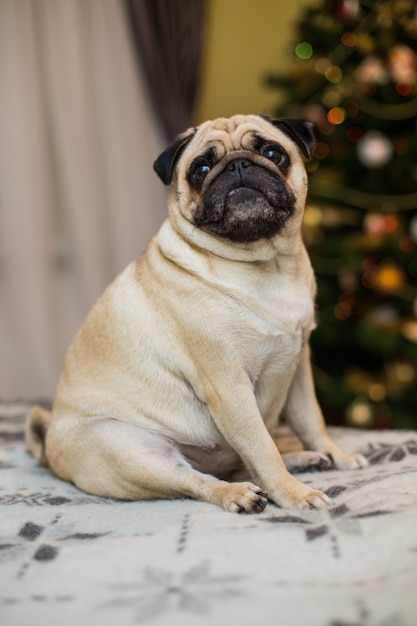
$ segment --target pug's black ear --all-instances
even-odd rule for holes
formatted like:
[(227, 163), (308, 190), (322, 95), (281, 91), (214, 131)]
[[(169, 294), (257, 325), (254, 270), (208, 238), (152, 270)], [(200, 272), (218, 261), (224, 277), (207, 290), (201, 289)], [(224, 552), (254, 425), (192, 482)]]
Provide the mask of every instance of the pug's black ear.
[(264, 119), (268, 121), (274, 126), (283, 132), (299, 146), (304, 156), (308, 159), (310, 159), (312, 155), (315, 142), (312, 123), (301, 119), (293, 118), (274, 118), (265, 114), (259, 115)]
[(173, 143), (164, 150), (154, 162), (153, 165), (154, 170), (165, 185), (169, 185), (171, 183), (173, 175), (174, 167), (183, 151), (196, 133), (196, 129), (192, 128), (177, 136)]

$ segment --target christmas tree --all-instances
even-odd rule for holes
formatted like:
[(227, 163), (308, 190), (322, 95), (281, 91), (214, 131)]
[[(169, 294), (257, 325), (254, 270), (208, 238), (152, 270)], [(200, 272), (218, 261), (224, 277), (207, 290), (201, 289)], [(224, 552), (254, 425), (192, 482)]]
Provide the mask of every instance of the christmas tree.
[(309, 163), (310, 189), (303, 233), (318, 280), (318, 327), (312, 335), (313, 364), (319, 400), (330, 423), (381, 428), (417, 428), (417, 52), (417, 6), (414, 0), (310, 0), (303, 3), (303, 12), (296, 26), (292, 48), (294, 57), (287, 75), (270, 77), (269, 84), (280, 90), (281, 104), (272, 114), (309, 119), (314, 123), (317, 141), (313, 160)]

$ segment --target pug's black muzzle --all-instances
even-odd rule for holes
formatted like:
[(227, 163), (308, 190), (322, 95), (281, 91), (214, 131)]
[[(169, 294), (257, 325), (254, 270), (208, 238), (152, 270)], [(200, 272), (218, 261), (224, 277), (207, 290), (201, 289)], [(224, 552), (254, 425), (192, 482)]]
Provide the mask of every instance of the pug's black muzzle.
[(279, 232), (294, 211), (295, 197), (281, 173), (259, 165), (248, 158), (238, 158), (229, 162), (221, 173), (208, 183), (202, 194), (201, 203), (198, 207), (194, 216), (194, 222), (197, 226), (220, 236), (239, 242), (251, 242), (264, 238), (270, 238)]

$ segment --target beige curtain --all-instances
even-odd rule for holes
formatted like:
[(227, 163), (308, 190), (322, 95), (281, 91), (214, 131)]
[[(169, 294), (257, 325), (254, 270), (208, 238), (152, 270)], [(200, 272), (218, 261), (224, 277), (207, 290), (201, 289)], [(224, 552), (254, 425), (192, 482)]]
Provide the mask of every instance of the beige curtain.
[(132, 259), (140, 253), (165, 216), (165, 192), (152, 169), (152, 163), (163, 145), (136, 63), (123, 3), (118, 0), (0, 0), (0, 399), (50, 399), (53, 395), (67, 346), (89, 308), (111, 279)]

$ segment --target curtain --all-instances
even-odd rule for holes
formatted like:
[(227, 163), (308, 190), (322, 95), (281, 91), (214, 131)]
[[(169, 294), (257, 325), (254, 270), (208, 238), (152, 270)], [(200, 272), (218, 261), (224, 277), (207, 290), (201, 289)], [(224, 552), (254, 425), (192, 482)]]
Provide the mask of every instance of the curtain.
[(191, 124), (198, 83), (204, 32), (205, 0), (126, 0), (131, 18), (131, 23), (141, 63), (145, 71), (154, 106), (163, 123), (167, 139), (171, 140), (179, 133), (187, 129)]
[(165, 190), (152, 170), (152, 162), (165, 145), (137, 65), (124, 3), (116, 0), (0, 0), (0, 397), (4, 399), (52, 399), (67, 347), (89, 308), (112, 278), (132, 259), (139, 254), (165, 217)]

